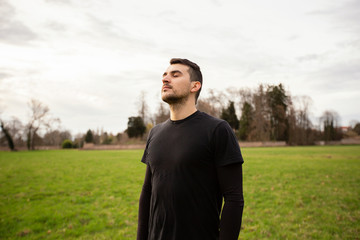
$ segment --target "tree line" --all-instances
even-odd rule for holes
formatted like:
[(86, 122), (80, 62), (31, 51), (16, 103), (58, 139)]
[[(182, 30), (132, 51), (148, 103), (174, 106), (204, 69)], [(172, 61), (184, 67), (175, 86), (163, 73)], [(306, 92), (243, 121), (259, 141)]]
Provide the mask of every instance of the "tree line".
[[(206, 97), (201, 97), (198, 101), (197, 106), (198, 110), (205, 112), (213, 116), (226, 120), (233, 129), (240, 141), (284, 141), (290, 145), (313, 145), (317, 141), (335, 141), (340, 140), (344, 137), (354, 137), (360, 135), (360, 123), (356, 121), (352, 122), (350, 128), (344, 132), (340, 125), (340, 117), (337, 112), (329, 110), (324, 111), (314, 124), (311, 120), (311, 115), (312, 99), (308, 96), (291, 96), (290, 92), (287, 92), (282, 84), (274, 85), (266, 85), (260, 84), (257, 88), (253, 89), (243, 88), (238, 89), (234, 88), (230, 88), (225, 91), (218, 91), (214, 89), (210, 89)], [(169, 118), (169, 113), (168, 109), (164, 103), (160, 103), (154, 115), (149, 113), (145, 98), (142, 92), (138, 102), (139, 115), (130, 117), (127, 131), (130, 137), (140, 137), (147, 134), (145, 126), (153, 126)]]
[[(335, 111), (324, 111), (315, 124), (310, 120), (312, 101), (308, 96), (293, 97), (284, 88), (282, 84), (276, 85), (260, 85), (254, 89), (242, 89), (230, 88), (225, 91), (209, 90), (207, 95), (199, 99), (197, 105), (198, 110), (205, 112), (213, 116), (226, 120), (233, 129), (240, 141), (284, 141), (290, 145), (311, 145), (318, 141), (330, 141), (339, 140), (344, 137), (344, 132), (339, 124), (340, 117)], [(126, 132), (114, 134), (101, 130), (89, 130), (85, 133), (80, 133), (73, 137), (69, 131), (60, 129), (60, 119), (52, 116), (49, 108), (38, 100), (32, 99), (29, 103), (30, 117), (25, 125), (15, 117), (7, 121), (0, 120), (1, 133), (0, 138), (0, 145), (7, 146), (13, 151), (18, 147), (25, 147), (29, 150), (34, 150), (36, 145), (59, 146), (66, 148), (81, 148), (85, 143), (102, 144), (121, 144), (128, 143), (136, 139), (140, 141), (145, 141), (148, 134), (152, 127), (168, 119), (170, 115), (167, 105), (160, 101), (154, 114), (150, 113), (146, 98), (146, 93), (142, 92), (137, 101), (138, 115), (129, 117)], [(352, 137), (360, 135), (360, 123), (354, 121), (346, 133), (345, 137)]]
[(317, 124), (312, 123), (310, 116), (310, 110), (312, 102), (311, 98), (307, 96), (296, 97), (292, 97), (290, 93), (286, 92), (282, 84), (277, 85), (260, 85), (255, 89), (230, 89), (226, 92), (211, 91), (209, 97), (200, 101), (198, 108), (210, 114), (221, 118), (227, 121), (235, 132), (240, 141), (284, 141), (290, 145), (311, 145), (320, 140), (327, 141), (332, 141), (339, 140), (344, 136), (339, 125), (339, 117), (337, 113), (332, 111), (325, 111), (321, 116)]
[[(90, 130), (85, 134), (80, 133), (74, 136), (67, 130), (61, 130), (60, 126), (61, 122), (59, 118), (52, 116), (49, 107), (43, 103), (35, 99), (32, 99), (28, 104), (30, 115), (26, 124), (23, 124), (18, 118), (14, 117), (7, 121), (0, 119), (1, 134), (0, 135), (0, 146), (8, 146), (10, 150), (14, 151), (18, 148), (26, 148), (29, 150), (35, 150), (35, 146), (51, 146), (67, 148), (81, 148), (86, 141), (96, 144), (118, 144), (124, 134), (119, 133), (115, 136), (102, 130)], [(91, 140), (87, 135), (91, 134)]]

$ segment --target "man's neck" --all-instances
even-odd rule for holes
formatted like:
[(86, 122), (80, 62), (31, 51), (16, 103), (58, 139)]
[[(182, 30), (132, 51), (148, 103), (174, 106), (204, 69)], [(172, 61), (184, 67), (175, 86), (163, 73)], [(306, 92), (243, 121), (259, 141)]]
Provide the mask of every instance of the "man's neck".
[(180, 104), (176, 104), (170, 105), (170, 119), (173, 121), (181, 120), (191, 115), (197, 111), (195, 104), (187, 102), (188, 103)]

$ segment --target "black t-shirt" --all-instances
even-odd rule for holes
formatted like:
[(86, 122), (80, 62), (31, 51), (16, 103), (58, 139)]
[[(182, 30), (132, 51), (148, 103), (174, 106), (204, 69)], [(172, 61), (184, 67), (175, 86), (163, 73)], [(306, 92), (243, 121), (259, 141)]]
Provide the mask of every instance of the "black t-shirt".
[(150, 167), (152, 188), (150, 206), (149, 226), (148, 239), (154, 240), (197, 239), (217, 239), (219, 234), (219, 217), (222, 205), (222, 197), (217, 179), (216, 168), (230, 164), (243, 162), (243, 160), (237, 140), (231, 128), (227, 122), (198, 111), (183, 120), (175, 121), (168, 120), (154, 127), (150, 133), (142, 161)]

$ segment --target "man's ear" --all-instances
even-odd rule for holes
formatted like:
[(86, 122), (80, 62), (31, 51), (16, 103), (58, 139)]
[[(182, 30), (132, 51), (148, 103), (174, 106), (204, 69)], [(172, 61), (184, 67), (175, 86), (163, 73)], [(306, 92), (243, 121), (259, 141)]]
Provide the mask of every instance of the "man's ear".
[(201, 83), (198, 81), (194, 81), (190, 83), (192, 83), (192, 86), (190, 92), (195, 92), (199, 91), (199, 90), (201, 87)]

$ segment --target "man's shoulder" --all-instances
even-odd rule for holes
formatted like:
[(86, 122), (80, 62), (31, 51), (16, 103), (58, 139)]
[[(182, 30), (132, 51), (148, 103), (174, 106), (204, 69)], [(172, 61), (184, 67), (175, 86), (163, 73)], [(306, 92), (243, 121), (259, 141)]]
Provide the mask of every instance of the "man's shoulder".
[(202, 120), (203, 122), (204, 120), (204, 123), (210, 124), (214, 126), (217, 126), (222, 123), (226, 122), (225, 120), (221, 119), (218, 118), (210, 115), (204, 112), (200, 112), (199, 116)]
[(150, 131), (150, 135), (156, 133), (160, 131), (167, 125), (169, 120), (166, 120), (166, 121), (156, 124)]
[(216, 131), (220, 133), (233, 132), (233, 131), (228, 122), (222, 119), (215, 117), (203, 112), (199, 112), (201, 113), (201, 126), (202, 126), (206, 129), (213, 131)]
[(153, 127), (154, 131), (156, 129), (160, 129), (161, 128), (166, 124), (167, 120), (165, 121), (157, 124)]

